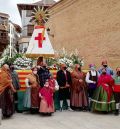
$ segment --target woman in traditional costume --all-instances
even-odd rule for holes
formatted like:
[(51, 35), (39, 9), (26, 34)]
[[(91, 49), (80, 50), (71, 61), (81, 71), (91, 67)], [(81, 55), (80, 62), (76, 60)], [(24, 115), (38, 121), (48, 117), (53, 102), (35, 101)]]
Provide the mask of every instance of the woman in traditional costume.
[(13, 86), (12, 83), (12, 78), (11, 78), (9, 66), (6, 64), (4, 64), (1, 69), (0, 72), (0, 109), (2, 109), (3, 118), (4, 117), (11, 117), (9, 116), (13, 115), (14, 111), (14, 101), (13, 92), (17, 92), (16, 91)]
[[(19, 90), (20, 88), (20, 84), (18, 75), (14, 68), (14, 65), (10, 65), (10, 72), (12, 79), (12, 83), (15, 89), (15, 90)], [(15, 109), (18, 113), (18, 96), (17, 92), (15, 93), (14, 94), (15, 108)]]
[(99, 74), (96, 69), (95, 64), (90, 64), (89, 67), (90, 70), (88, 71), (86, 75), (86, 79), (85, 79), (88, 87), (88, 91), (89, 103), (89, 111), (91, 107), (90, 103), (91, 105), (91, 100), (96, 89), (99, 76)]
[(117, 67), (116, 71), (116, 75), (114, 76), (114, 80), (115, 82), (113, 87), (114, 95), (115, 99), (116, 107), (115, 115), (119, 115), (120, 101), (120, 67)]
[(106, 69), (106, 73), (112, 76), (114, 76), (114, 70), (113, 72), (112, 68), (109, 67), (108, 64), (107, 60), (103, 60), (101, 65), (103, 65), (99, 68), (98, 72), (100, 73), (98, 74), (102, 74), (102, 68), (105, 68)]
[(71, 75), (72, 79), (71, 92), (71, 108), (74, 110), (87, 110), (88, 108), (88, 100), (87, 91), (87, 87), (85, 81), (85, 72), (84, 74), (81, 70), (81, 68), (79, 64), (77, 64), (76, 63), (75, 68)]
[(55, 109), (54, 108), (54, 101), (53, 97), (55, 90), (58, 90), (59, 88), (59, 87), (56, 80), (50, 75), (51, 76), (50, 79), (47, 80), (44, 86), (40, 91), (39, 94), (40, 99), (41, 97), (40, 106), (39, 112), (42, 114), (47, 115), (52, 115), (50, 114), (54, 113)]
[(31, 113), (35, 113), (33, 112), (38, 111), (39, 107), (39, 87), (40, 89), (39, 83), (39, 79), (37, 78), (39, 78), (37, 74), (37, 68), (35, 67), (33, 68), (32, 69), (32, 73), (27, 76), (25, 81), (26, 83), (27, 89), (25, 94), (24, 103), (24, 107), (31, 109)]
[(106, 69), (104, 67), (102, 70), (102, 74), (100, 76), (98, 80), (98, 84), (92, 99), (91, 102), (91, 111), (101, 111), (107, 113), (105, 112), (110, 112), (115, 110), (115, 102), (113, 94), (112, 86), (114, 85), (114, 81), (112, 77), (106, 73)]
[(54, 96), (53, 94), (54, 104), (55, 110), (59, 110), (60, 109), (60, 105), (59, 101), (60, 103), (59, 97), (59, 93), (58, 95), (59, 90), (59, 86), (56, 80), (55, 78), (54, 80), (53, 74), (50, 73), (50, 79), (48, 80), (50, 85), (52, 85), (50, 86), (55, 88)]

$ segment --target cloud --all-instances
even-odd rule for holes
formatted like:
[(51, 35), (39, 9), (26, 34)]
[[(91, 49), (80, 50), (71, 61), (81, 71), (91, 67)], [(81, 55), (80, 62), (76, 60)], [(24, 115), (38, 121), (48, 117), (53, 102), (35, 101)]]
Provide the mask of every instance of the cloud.
[(17, 7), (17, 1), (19, 0), (14, 1), (16, 0), (7, 0), (7, 2), (4, 0), (0, 0), (0, 12), (6, 13), (9, 14), (10, 18), (10, 20), (20, 25), (21, 23), (21, 21)]

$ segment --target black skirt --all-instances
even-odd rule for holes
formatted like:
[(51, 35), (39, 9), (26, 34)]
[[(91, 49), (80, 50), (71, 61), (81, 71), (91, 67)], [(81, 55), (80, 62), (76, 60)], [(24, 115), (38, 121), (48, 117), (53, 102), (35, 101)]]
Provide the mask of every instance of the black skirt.
[(2, 113), (4, 117), (10, 117), (14, 112), (14, 99), (13, 94), (10, 88), (8, 88), (10, 87), (6, 88), (4, 92), (0, 95), (0, 108), (2, 109)]

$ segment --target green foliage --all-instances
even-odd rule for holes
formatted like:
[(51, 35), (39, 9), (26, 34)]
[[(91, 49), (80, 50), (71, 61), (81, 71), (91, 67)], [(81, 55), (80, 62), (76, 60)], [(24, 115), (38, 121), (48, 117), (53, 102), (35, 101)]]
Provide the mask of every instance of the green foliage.
[(56, 65), (56, 68), (59, 68), (60, 64), (64, 63), (65, 64), (66, 64), (69, 69), (72, 69), (75, 64), (80, 64), (78, 65), (83, 66), (84, 65), (83, 58), (78, 55), (78, 51), (76, 50), (73, 52), (69, 54), (67, 52), (63, 47), (62, 51), (57, 52), (57, 57), (55, 58), (51, 58), (47, 59), (46, 63), (47, 63), (50, 68), (55, 68)]
[(17, 58), (22, 57), (22, 55), (18, 53), (17, 54), (10, 58), (7, 54), (4, 58), (4, 59), (3, 63), (1, 65), (4, 63), (10, 64), (14, 64), (13, 63)]
[(49, 58), (45, 60), (47, 61), (46, 62), (48, 66), (53, 66), (51, 65), (56, 64), (56, 59), (54, 58)]
[(73, 64), (80, 64), (78, 65), (83, 66), (83, 58), (80, 58), (78, 55), (72, 54), (70, 58), (73, 62)]

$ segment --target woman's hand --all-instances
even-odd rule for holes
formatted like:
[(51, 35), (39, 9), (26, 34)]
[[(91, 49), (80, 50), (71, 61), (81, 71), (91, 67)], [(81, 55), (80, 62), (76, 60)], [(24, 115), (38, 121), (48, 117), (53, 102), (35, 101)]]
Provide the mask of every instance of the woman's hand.
[(34, 84), (35, 85), (31, 85), (32, 88), (36, 88), (38, 86)]
[(79, 79), (79, 82), (82, 83), (84, 81), (81, 79)]
[(106, 84), (104, 85), (108, 87), (110, 85)]
[(41, 96), (41, 99), (43, 99), (43, 96)]
[(39, 97), (42, 99), (43, 99), (43, 95), (42, 97), (41, 93), (39, 93)]
[(65, 87), (68, 88), (71, 86), (68, 84), (67, 83)]
[(12, 84), (10, 86), (12, 91), (15, 93), (16, 93), (16, 90)]

